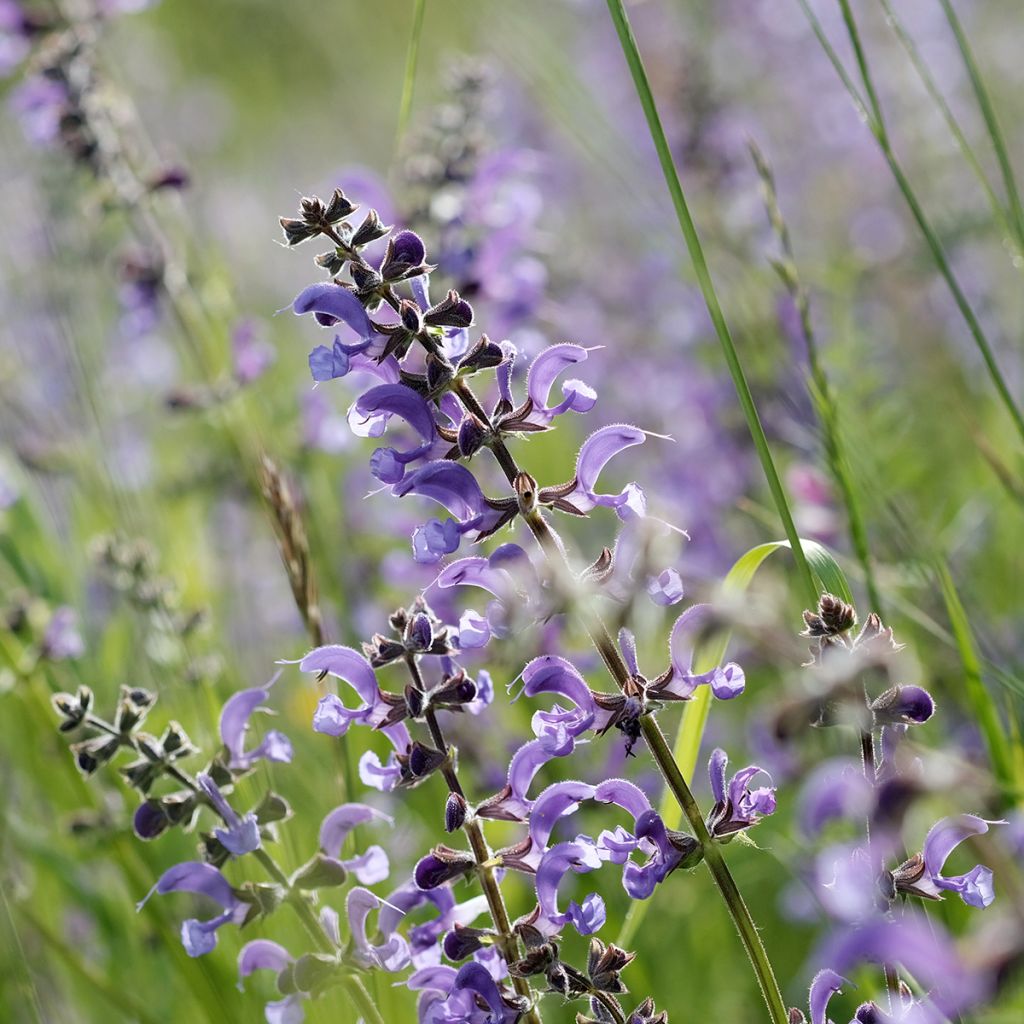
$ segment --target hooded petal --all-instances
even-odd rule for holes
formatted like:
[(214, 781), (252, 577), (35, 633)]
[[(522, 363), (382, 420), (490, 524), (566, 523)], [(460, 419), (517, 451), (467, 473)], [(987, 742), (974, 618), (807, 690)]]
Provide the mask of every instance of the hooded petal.
[(322, 821), (319, 836), (319, 844), (322, 851), (330, 857), (338, 858), (345, 840), (351, 831), (358, 826), (378, 819), (393, 825), (393, 818), (371, 806), (360, 803), (346, 803), (334, 809)]
[(396, 415), (405, 420), (420, 436), (426, 442), (431, 442), (437, 437), (436, 426), (432, 409), (425, 399), (413, 389), (401, 384), (383, 384), (370, 389), (359, 397), (355, 404), (356, 411), (367, 419), (375, 417)]
[(378, 698), (378, 689), (374, 672), (368, 661), (360, 654), (351, 648), (339, 645), (327, 645), (313, 650), (303, 657), (299, 663), (300, 670), (306, 672), (325, 672), (350, 684), (366, 704), (374, 705)]
[[(275, 942), (265, 939), (259, 939), (248, 942), (241, 950), (238, 957), (238, 971), (240, 979), (244, 979), (257, 970), (267, 969), (279, 972), (295, 961), (285, 948)], [(238, 988), (243, 988), (240, 980)]]
[(360, 339), (371, 337), (375, 334), (365, 309), (358, 298), (349, 290), (332, 282), (322, 282), (307, 287), (296, 298), (293, 303), (293, 310), (299, 316), (313, 311), (320, 323), (326, 324), (341, 320), (346, 323)]
[(469, 520), (485, 511), (486, 507), (483, 494), (473, 474), (464, 465), (446, 460), (439, 460), (426, 463), (394, 486), (393, 493), (400, 498), (412, 493), (429, 498), (439, 503), (460, 520)]
[(825, 969), (818, 972), (811, 984), (809, 996), (809, 1005), (811, 1016), (811, 1024), (827, 1024), (827, 1006), (832, 996), (840, 991), (844, 985), (850, 984), (846, 978), (829, 969)]

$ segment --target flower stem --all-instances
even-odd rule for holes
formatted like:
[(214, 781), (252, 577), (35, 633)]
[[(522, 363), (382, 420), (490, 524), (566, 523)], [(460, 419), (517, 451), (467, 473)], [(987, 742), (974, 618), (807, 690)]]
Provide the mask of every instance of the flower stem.
[(792, 550), (803, 585), (813, 601), (817, 599), (817, 590), (811, 570), (804, 554), (787, 499), (736, 348), (713, 283), (697, 230), (692, 218), (657, 108), (643, 62), (622, 0), (606, 0), (642, 107), (702, 295), (721, 347), (763, 471)]
[[(720, 847), (710, 837), (699, 807), (673, 756), (671, 749), (653, 716), (642, 719), (642, 731), (648, 746), (671, 791), (704, 849), (704, 858), (721, 893), (749, 958), (774, 1024), (788, 1024), (788, 1014), (770, 962), (756, 926), (726, 863)], [(630, 672), (599, 613), (582, 600), (576, 606), (586, 632), (619, 688), (624, 689), (630, 678)], [(500, 436), (494, 432), (486, 412), (465, 380), (457, 380), (452, 389), (468, 410), (485, 424), (491, 437), (490, 448), (510, 483), (514, 485), (520, 471), (516, 461)], [(535, 508), (523, 517), (553, 569), (572, 575), (565, 553), (540, 511)]]
[[(462, 827), (468, 837), (477, 867), (477, 871), (493, 922), (499, 934), (500, 949), (507, 965), (512, 965), (520, 958), (518, 940), (512, 926), (502, 891), (495, 876), (492, 864), (493, 856), (479, 821), (470, 813)], [(447, 755), (451, 753), (434, 710), (428, 708), (423, 715), (436, 748)], [(466, 799), (459, 779), (454, 759), (449, 755), (442, 765), (441, 770), (450, 792)], [(414, 655), (408, 654), (405, 660), (414, 686), (422, 693), (425, 689), (424, 682)], [(514, 976), (512, 981), (517, 994), (533, 1001), (532, 991), (526, 978)], [(540, 1012), (535, 1005), (522, 1018), (530, 1024), (541, 1024)]]

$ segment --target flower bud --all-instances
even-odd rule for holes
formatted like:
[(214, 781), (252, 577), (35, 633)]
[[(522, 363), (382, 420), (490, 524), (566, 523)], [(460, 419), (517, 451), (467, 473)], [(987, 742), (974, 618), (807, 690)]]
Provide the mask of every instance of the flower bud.
[(452, 833), (462, 828), (467, 816), (468, 807), (465, 798), (460, 794), (453, 792), (448, 795), (446, 803), (444, 828), (447, 833)]

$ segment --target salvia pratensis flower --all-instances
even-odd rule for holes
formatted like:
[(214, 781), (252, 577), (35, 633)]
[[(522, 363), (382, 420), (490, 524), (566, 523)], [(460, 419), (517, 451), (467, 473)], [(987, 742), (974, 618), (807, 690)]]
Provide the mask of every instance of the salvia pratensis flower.
[[(280, 976), (295, 963), (294, 958), (278, 943), (265, 939), (258, 939), (249, 942), (240, 950), (238, 958), (239, 990), (243, 990), (243, 981), (257, 970), (271, 970)], [(304, 1018), (302, 1005), (303, 993), (296, 991), (286, 995), (281, 999), (268, 1002), (265, 1006), (265, 1018), (269, 1024), (301, 1024)]]
[(196, 957), (212, 951), (217, 942), (217, 930), (225, 924), (241, 924), (249, 911), (248, 905), (238, 898), (231, 886), (217, 868), (201, 862), (184, 862), (173, 867), (164, 873), (150, 892), (137, 904), (137, 910), (141, 910), (154, 892), (161, 895), (174, 892), (187, 892), (208, 897), (222, 907), (222, 913), (208, 920), (189, 919), (183, 923), (181, 931), (182, 942), (189, 956)]
[(199, 773), (196, 779), (198, 786), (212, 807), (225, 823), (225, 828), (215, 828), (214, 834), (219, 842), (234, 856), (240, 856), (258, 849), (261, 845), (259, 824), (255, 814), (251, 812), (241, 816), (230, 806), (211, 776), (206, 773)]
[(362, 885), (372, 885), (386, 879), (390, 872), (388, 856), (382, 847), (376, 844), (368, 847), (364, 853), (348, 858), (341, 858), (341, 851), (350, 832), (359, 825), (377, 820), (393, 824), (393, 819), (388, 815), (366, 804), (348, 803), (335, 808), (324, 818), (320, 828), (319, 839), (320, 848), (326, 856), (335, 860), (348, 872), (353, 874)]
[(893, 872), (896, 891), (929, 899), (942, 899), (945, 892), (956, 892), (966, 904), (978, 908), (988, 907), (995, 899), (992, 871), (980, 863), (965, 874), (950, 876), (943, 875), (944, 863), (958, 846), (971, 837), (987, 833), (991, 825), (1006, 822), (987, 820), (971, 814), (943, 818), (930, 829), (924, 841), (923, 852), (910, 859)]
[[(715, 802), (707, 817), (708, 830), (715, 838), (727, 838), (737, 832), (745, 830), (758, 823), (762, 817), (772, 814), (776, 808), (775, 790), (770, 775), (759, 766), (751, 765), (735, 773), (727, 786), (726, 781), (727, 754), (720, 748), (716, 748), (711, 755), (708, 767), (712, 792)], [(758, 775), (764, 775), (768, 785), (752, 789), (751, 783)]]
[(267, 686), (247, 689), (234, 694), (223, 706), (219, 723), (220, 738), (227, 753), (226, 766), (233, 772), (246, 772), (260, 759), (289, 764), (292, 758), (292, 746), (287, 737), (278, 730), (268, 730), (261, 742), (251, 750), (245, 750), (245, 741), (251, 717), (256, 711), (265, 710), (262, 706), (269, 698), (271, 688), (276, 680), (276, 676)]

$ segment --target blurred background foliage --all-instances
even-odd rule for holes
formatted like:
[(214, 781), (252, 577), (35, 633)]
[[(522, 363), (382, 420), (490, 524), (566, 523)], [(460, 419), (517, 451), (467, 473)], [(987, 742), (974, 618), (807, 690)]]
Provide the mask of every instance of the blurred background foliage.
[[(322, 4), (313, 0), (167, 0), (111, 24), (99, 48), (104, 75), (136, 108), (152, 159), (187, 166), (192, 187), (154, 201), (161, 229), (189, 268), (190, 298), (140, 337), (117, 304), (120, 266), (145, 240), (99, 184), (56, 152), (30, 148), (9, 113), (0, 117), (2, 478), (20, 496), (0, 513), (2, 831), (0, 835), (0, 1015), (5, 1020), (259, 1020), (270, 987), (259, 978), (234, 991), (238, 934), (224, 935), (215, 954), (190, 961), (177, 939), (185, 899), (154, 900), (136, 917), (134, 905), (166, 866), (192, 855), (192, 838), (175, 833), (148, 845), (131, 835), (132, 793), (116, 779), (82, 780), (56, 730), (48, 695), (86, 682), (109, 707), (121, 683), (158, 690), (157, 720), (179, 719), (200, 748), (215, 749), (218, 707), (237, 688), (259, 684), (308, 647), (259, 492), (254, 458), (264, 450), (283, 467), (303, 511), (331, 639), (355, 644), (432, 577), (406, 560), (411, 517), (380, 531), (384, 499), (370, 497), (365, 445), (310, 443), (306, 331), (282, 309), (317, 273), (277, 243), (276, 215), (291, 213), (298, 196), (376, 177), (403, 204), (402, 175), (422, 129), (446, 102), (454, 62), (470, 55), (490, 72), (486, 144), (530, 153), (529, 185), (541, 207), (529, 234), (533, 254), (546, 268), (544, 295), (516, 339), (529, 352), (536, 336), (598, 346), (599, 388), (615, 414), (678, 440), (636, 456), (628, 470), (693, 538), (679, 565), (692, 596), (703, 594), (749, 546), (780, 536), (692, 280), (645, 129), (601, 2), (427, 3), (408, 133), (399, 139), (398, 118), (414, 11), (408, 0)], [(891, 623), (909, 646), (906, 681), (926, 680), (941, 704), (943, 733), (985, 759), (964, 703), (964, 673), (932, 565), (947, 560), (982, 654), (983, 677), (1013, 735), (1018, 726), (1022, 680), (1020, 446), (883, 163), (794, 2), (650, 0), (630, 7), (729, 316), (803, 531), (837, 549), (859, 595), (864, 594), (827, 476), (805, 380), (805, 355), (769, 256), (774, 250), (746, 140), (755, 139), (771, 160), (832, 383)], [(895, 143), (991, 336), (1015, 394), (1024, 392), (1022, 269), (877, 4), (860, 3)], [(653, 905), (633, 943), (632, 991), (654, 991), (675, 1020), (751, 1021), (759, 1002), (709, 877), (698, 871)], [(287, 667), (273, 700), (297, 753), (292, 766), (261, 765), (244, 796), (272, 783), (297, 812), (282, 832), (280, 860), (292, 869), (310, 856), (321, 816), (344, 796), (345, 749), (308, 729), (316, 687)], [(739, 638), (750, 684), (742, 706), (714, 711), (707, 737), (739, 751), (799, 665), (799, 601), (782, 560), (760, 574), (751, 599), (755, 626)], [(802, 1003), (816, 925), (792, 920), (786, 904), (801, 849), (776, 819), (755, 837), (763, 850), (737, 848), (730, 858), (791, 1003)], [(1014, 2), (958, 3), (1015, 156), (1020, 164), (1024, 33)], [(937, 2), (909, 0), (896, 6), (993, 181), (996, 172), (967, 80)], [(231, 372), (231, 338), (241, 315), (254, 318), (276, 361), (240, 393), (201, 409), (188, 397)], [(389, 849), (395, 885), (437, 834), (441, 790), (431, 785), (403, 797)], [(483, 717), (456, 734), (479, 795), (501, 784), (511, 730)], [(98, 563), (97, 537), (145, 541), (161, 601), (138, 601)], [(527, 445), (525, 462), (546, 482), (568, 478), (585, 425), (575, 424)], [(66, 604), (79, 612), (84, 652), (61, 661), (36, 658), (51, 611)], [(487, 662), (498, 692), (547, 641), (541, 630)], [(642, 663), (662, 668), (667, 610), (641, 621)], [(373, 993), (387, 1021), (411, 1020), (410, 996), (374, 974)], [(311, 1022), (351, 1019), (341, 994), (307, 1005)], [(569, 530), (591, 558), (606, 538), (600, 523)], [(301, 949), (298, 926), (279, 913), (271, 934)], [(1009, 998), (984, 1021), (1018, 1021), (1024, 1000)], [(342, 416), (350, 395), (325, 388), (328, 417)], [(501, 714), (527, 734), (530, 709), (519, 703)], [(622, 892), (608, 897), (612, 935), (628, 904)], [(594, 771), (624, 770), (607, 749), (589, 759)], [(944, 903), (935, 914), (956, 930), (964, 907)], [(514, 913), (529, 910), (525, 886), (511, 886)], [(828, 29), (839, 26), (836, 4), (817, 2)], [(657, 785), (649, 765), (633, 763), (630, 772)]]

